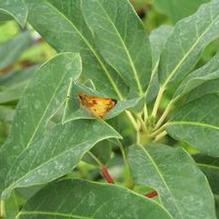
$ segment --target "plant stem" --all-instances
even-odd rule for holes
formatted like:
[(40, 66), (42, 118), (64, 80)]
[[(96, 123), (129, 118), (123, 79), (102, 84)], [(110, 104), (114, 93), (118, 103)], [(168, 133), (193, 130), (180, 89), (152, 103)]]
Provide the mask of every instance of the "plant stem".
[(158, 135), (162, 132), (163, 132), (166, 125), (166, 123), (159, 128), (150, 134), (150, 137), (154, 137)]
[(154, 141), (157, 142), (158, 141), (165, 136), (166, 136), (167, 132), (165, 130), (156, 136)]
[[(146, 125), (144, 121), (141, 116), (142, 115), (138, 115), (137, 113), (137, 117), (140, 123), (140, 129), (141, 127), (143, 131), (146, 132), (147, 130)], [(138, 128), (138, 130), (139, 130), (139, 129)]]
[(131, 122), (133, 126), (136, 131), (138, 130), (138, 126), (137, 122), (136, 122), (134, 117), (132, 116), (131, 112), (130, 112), (126, 110), (125, 112), (127, 116)]
[(144, 114), (144, 122), (146, 122), (148, 117), (148, 113), (147, 104), (145, 102), (144, 108), (144, 112), (143, 110)]
[(102, 163), (92, 152), (88, 151), (87, 153), (96, 161), (99, 166), (101, 173), (104, 178), (107, 182), (111, 184), (114, 183), (113, 179), (108, 170), (107, 166)]
[(137, 131), (136, 138), (136, 143), (139, 144), (140, 144), (140, 135), (139, 131)]
[(4, 218), (5, 216), (5, 201), (4, 200), (0, 200), (0, 218)]
[(163, 96), (163, 94), (165, 90), (165, 88), (161, 86), (160, 88), (156, 99), (155, 102), (152, 112), (152, 117), (154, 117), (155, 118), (157, 114), (157, 112), (159, 108), (161, 100)]
[(172, 99), (167, 106), (165, 110), (162, 115), (158, 121), (155, 126), (155, 129), (158, 129), (162, 124), (168, 115), (171, 110), (172, 106), (174, 102)]
[(86, 152), (91, 156), (96, 163), (101, 167), (101, 166), (105, 166), (104, 165), (94, 154), (90, 151)]
[(113, 184), (114, 183), (113, 179), (108, 170), (107, 166), (103, 165), (102, 167), (101, 165), (101, 172), (106, 181), (110, 184)]
[(117, 140), (119, 145), (119, 147), (121, 151), (125, 166), (126, 170), (127, 168), (128, 174), (127, 181), (128, 183), (127, 182), (127, 187), (131, 189), (133, 186), (133, 180), (132, 180), (130, 168), (127, 157), (124, 146), (123, 145), (119, 140)]

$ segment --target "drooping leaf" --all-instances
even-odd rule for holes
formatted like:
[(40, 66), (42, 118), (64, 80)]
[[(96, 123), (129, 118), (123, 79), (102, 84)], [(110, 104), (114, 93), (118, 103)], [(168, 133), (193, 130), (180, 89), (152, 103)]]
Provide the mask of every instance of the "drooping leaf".
[(196, 162), (198, 167), (204, 172), (207, 177), (210, 184), (212, 190), (214, 194), (215, 194), (219, 195), (219, 158), (217, 157), (212, 157), (201, 154), (197, 154), (193, 156)]
[(34, 142), (20, 153), (11, 164), (4, 178), (5, 186), (6, 189), (4, 195), (8, 195), (12, 189), (20, 187), (27, 187), (47, 183), (70, 172), (82, 158), (84, 154), (92, 148), (96, 143), (109, 138), (120, 138), (120, 135), (111, 127), (105, 123), (92, 120), (79, 120), (67, 123), (63, 125), (59, 123), (46, 134)]
[(219, 7), (219, 0), (214, 0), (207, 4), (203, 4), (195, 14), (178, 22), (175, 27), (173, 32), (168, 39), (166, 44), (162, 52), (161, 57), (159, 68), (159, 80), (161, 85), (163, 89), (168, 89), (176, 88), (178, 85), (184, 78), (192, 69), (198, 60), (201, 52), (206, 46), (208, 44), (219, 36), (219, 13), (218, 15)]
[(28, 9), (25, 4), (24, 0), (0, 0), (0, 13), (7, 14), (11, 16), (23, 27), (25, 26), (27, 19), (28, 13)]
[(192, 14), (197, 10), (200, 5), (204, 3), (210, 1), (208, 0), (193, 0), (185, 1), (167, 0), (166, 1), (160, 0), (155, 0), (154, 3), (155, 7), (160, 11), (165, 14), (169, 16), (174, 23), (183, 18), (188, 16)]
[[(217, 53), (208, 63), (196, 70), (187, 76), (180, 85), (177, 89), (173, 97), (177, 99), (178, 97), (183, 96), (196, 88), (209, 81), (211, 81), (219, 78), (219, 70), (218, 72), (219, 66), (219, 53)], [(206, 89), (206, 93), (207, 91), (209, 89)]]
[(79, 52), (82, 58), (83, 64), (83, 76), (87, 79), (91, 79), (94, 83), (98, 91), (107, 96), (111, 96), (115, 98), (123, 99), (128, 93), (128, 89), (123, 80), (116, 71), (106, 64), (97, 51), (94, 44), (94, 39), (92, 34), (85, 23), (81, 8), (81, 0), (68, 1), (62, 0), (41, 0), (37, 1), (33, 0), (25, 0), (29, 10), (28, 22), (41, 34), (44, 39), (58, 51), (62, 51)]
[(166, 25), (162, 25), (162, 26), (152, 31), (149, 37), (150, 42), (152, 51), (152, 66), (151, 83), (150, 81), (149, 86), (147, 89), (147, 94), (146, 99), (147, 97), (147, 102), (151, 102), (156, 96), (159, 90), (158, 70), (158, 68), (160, 57), (161, 52), (168, 38), (172, 32), (174, 27)]
[(0, 192), (4, 187), (4, 183), (8, 170), (19, 155), (34, 142), (36, 138), (40, 136), (45, 132), (48, 121), (53, 114), (58, 110), (63, 103), (70, 78), (77, 79), (81, 72), (81, 60), (79, 55), (71, 53), (63, 53), (56, 56), (48, 62), (40, 67), (29, 84), (29, 85), (25, 91), (25, 95), (21, 99), (17, 107), (15, 116), (11, 130), (11, 132), (7, 140), (0, 150), (0, 164), (1, 168), (0, 177)]
[(218, 115), (219, 105), (217, 104), (219, 101), (219, 95), (215, 94), (210, 94), (190, 102), (181, 107), (173, 113), (171, 120), (166, 124), (166, 129), (169, 135), (173, 137), (174, 139), (183, 141), (197, 148), (202, 152), (214, 156), (219, 156), (219, 145), (216, 143), (219, 136), (219, 119)]
[(122, 188), (118, 186), (96, 183), (80, 180), (66, 180), (55, 183), (49, 185), (38, 193), (29, 201), (27, 203), (17, 216), (18, 219), (39, 219), (56, 217), (62, 219), (67, 218), (106, 219), (119, 219), (117, 218), (126, 219), (150, 219), (154, 218), (170, 219), (172, 218), (160, 205), (155, 202), (137, 194), (127, 189)]
[(82, 0), (82, 7), (86, 21), (88, 25), (95, 37), (95, 43), (98, 50), (106, 61), (108, 63), (115, 69), (116, 69), (121, 76), (127, 83), (132, 90), (141, 95), (144, 93), (149, 83), (151, 70), (151, 59), (149, 41), (146, 37), (144, 28), (141, 22), (138, 18), (133, 9), (127, 0), (119, 0), (121, 1), (113, 0), (109, 1), (103, 0)]
[(3, 68), (7, 67), (9, 65), (14, 63), (21, 55), (24, 51), (26, 49), (31, 45), (31, 37), (29, 32), (23, 32), (25, 33), (21, 33), (4, 43), (0, 45), (0, 69)]
[(136, 145), (131, 147), (128, 155), (134, 181), (138, 184), (143, 185), (147, 185), (155, 189), (158, 193), (165, 208), (169, 211), (173, 218), (178, 219), (191, 219), (195, 218), (204, 219), (208, 218), (211, 219), (216, 219), (215, 213), (214, 200), (208, 183), (204, 175), (195, 164), (195, 163), (185, 151), (179, 148), (171, 148), (164, 145), (159, 145), (158, 144), (151, 146), (147, 146), (147, 149), (142, 146)]

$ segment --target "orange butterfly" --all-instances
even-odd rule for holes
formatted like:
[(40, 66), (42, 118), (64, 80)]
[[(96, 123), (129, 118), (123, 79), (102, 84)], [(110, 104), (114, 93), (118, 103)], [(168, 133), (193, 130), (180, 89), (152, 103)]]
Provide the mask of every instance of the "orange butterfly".
[(103, 118), (106, 114), (108, 112), (116, 105), (117, 101), (113, 99), (109, 98), (100, 97), (96, 96), (91, 96), (80, 92), (79, 97), (81, 105), (85, 107), (87, 109), (95, 116), (99, 118)]

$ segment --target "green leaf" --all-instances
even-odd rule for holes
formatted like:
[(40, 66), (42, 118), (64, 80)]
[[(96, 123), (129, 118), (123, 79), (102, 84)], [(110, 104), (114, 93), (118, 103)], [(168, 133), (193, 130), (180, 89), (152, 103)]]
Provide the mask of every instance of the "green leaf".
[(168, 38), (172, 32), (173, 31), (173, 27), (168, 25), (163, 25), (158, 28), (152, 31), (149, 37), (150, 42), (152, 51), (152, 69), (151, 80), (147, 89), (147, 102), (151, 102), (156, 96), (159, 90), (159, 86), (158, 72), (158, 68), (160, 57), (160, 55), (165, 44)]
[[(187, 101), (188, 102), (196, 99), (203, 98), (204, 98), (205, 95), (212, 94), (219, 94), (219, 79), (213, 79), (211, 80), (207, 80), (206, 82), (199, 86), (190, 93), (189, 94)], [(216, 71), (215, 73), (217, 73)], [(212, 76), (214, 76), (213, 74)]]
[(218, 144), (215, 143), (219, 137), (219, 119), (218, 115), (219, 105), (217, 104), (219, 101), (219, 95), (211, 94), (212, 95), (207, 95), (202, 98), (189, 102), (173, 113), (171, 120), (166, 125), (166, 129), (168, 133), (172, 137), (177, 140), (183, 141), (197, 148), (202, 152), (214, 156), (219, 156), (219, 149)]
[(215, 194), (219, 195), (219, 158), (217, 157), (212, 157), (201, 154), (197, 154), (192, 157), (196, 160), (197, 165), (204, 173), (206, 175), (209, 182), (212, 190), (214, 194)]
[(57, 111), (64, 102), (66, 91), (71, 77), (75, 80), (78, 78), (81, 72), (81, 60), (79, 55), (71, 53), (63, 53), (56, 56), (39, 68), (38, 72), (36, 72), (19, 103), (16, 110), (16, 114), (12, 125), (11, 132), (5, 144), (0, 148), (0, 164), (1, 168), (0, 177), (0, 192), (5, 187), (4, 183), (8, 170), (15, 161), (17, 157), (35, 141), (37, 137), (41, 136), (45, 132), (47, 124), (52, 115)]
[(150, 219), (154, 218), (170, 219), (172, 218), (160, 205), (155, 202), (137, 194), (127, 189), (114, 185), (96, 183), (80, 180), (66, 180), (51, 184), (42, 190), (26, 204), (16, 218), (20, 219), (51, 218), (56, 217), (62, 219), (66, 218), (107, 219), (119, 219), (117, 218), (126, 219)]
[(15, 110), (10, 107), (6, 106), (0, 106), (0, 120), (6, 122), (11, 122), (13, 120), (14, 112)]
[(156, 144), (152, 146), (147, 146), (147, 149), (142, 146), (138, 145), (133, 146), (130, 148), (128, 156), (134, 180), (137, 184), (143, 185), (147, 185), (154, 188), (159, 194), (161, 202), (175, 219), (190, 219), (194, 218), (205, 219), (216, 219), (213, 196), (208, 183), (203, 173), (196, 167), (195, 163), (187, 153), (180, 148), (172, 148), (162, 145)]
[(159, 67), (159, 80), (163, 89), (169, 89), (176, 88), (178, 85), (184, 78), (192, 69), (198, 60), (201, 52), (206, 46), (208, 44), (219, 36), (219, 13), (218, 15), (219, 7), (219, 0), (214, 0), (209, 3), (202, 5), (198, 11), (193, 15), (178, 22), (175, 27), (173, 32), (168, 39), (164, 49), (163, 50), (161, 55), (161, 59)]
[(24, 2), (24, 0), (0, 0), (0, 13), (7, 14), (11, 16), (23, 27), (25, 26), (28, 14), (28, 10)]
[(87, 79), (91, 79), (94, 83), (98, 91), (107, 96), (111, 96), (115, 98), (123, 99), (128, 93), (128, 89), (123, 80), (115, 70), (106, 64), (97, 51), (94, 44), (94, 39), (92, 34), (86, 24), (81, 10), (81, 0), (68, 1), (50, 0), (41, 0), (37, 1), (33, 0), (25, 0), (29, 10), (28, 22), (41, 34), (44, 39), (58, 51), (67, 51), (80, 53), (83, 63), (83, 76)]
[(177, 22), (177, 21), (194, 13), (200, 5), (204, 3), (210, 1), (208, 0), (188, 0), (184, 1), (168, 0), (162, 1), (164, 0), (154, 0), (154, 4), (157, 9), (163, 13), (169, 16), (173, 22)]
[(31, 79), (37, 68), (38, 70), (39, 66), (37, 65), (35, 65), (27, 68), (14, 71), (10, 72), (11, 73), (4, 74), (0, 76), (0, 85), (9, 87), (12, 86), (16, 85), (18, 83), (22, 83), (24, 80)]
[(144, 28), (141, 22), (138, 18), (130, 4), (127, 0), (119, 0), (121, 1), (113, 0), (109, 1), (103, 0), (82, 0), (82, 9), (84, 13), (85, 19), (88, 25), (95, 37), (95, 43), (98, 50), (106, 61), (108, 63), (124, 78), (128, 85), (132, 90), (132, 92), (136, 91), (139, 95), (143, 95), (149, 83), (151, 70), (151, 59), (149, 41), (145, 35), (146, 35)]
[(7, 200), (5, 204), (6, 207), (5, 211), (5, 215), (6, 215), (8, 216), (4, 219), (11, 219), (16, 217), (16, 216), (19, 212), (20, 207), (19, 204), (18, 200), (16, 196), (16, 192), (14, 192), (16, 191), (12, 192), (10, 199)]
[[(203, 66), (196, 70), (190, 74), (185, 78), (177, 89), (173, 97), (176, 99), (181, 96), (183, 96), (198, 87), (204, 84), (205, 87), (206, 82), (218, 79), (219, 79), (219, 70), (218, 72), (219, 66), (219, 53), (217, 53), (210, 61)], [(206, 89), (205, 88), (206, 94), (208, 89)]]
[(14, 37), (8, 41), (0, 45), (0, 68), (3, 68), (8, 66), (9, 65), (14, 63), (21, 55), (31, 44), (32, 40), (29, 32), (23, 32)]
[(24, 90), (26, 86), (28, 81), (24, 81), (23, 83), (20, 83), (13, 86), (8, 87), (2, 91), (0, 93), (0, 104), (2, 104), (18, 100), (21, 96), (22, 95)]
[(47, 183), (70, 172), (78, 163), (82, 158), (86, 152), (90, 150), (96, 143), (109, 138), (121, 138), (121, 136), (110, 126), (103, 122), (99, 122), (94, 120), (77, 120), (77, 121), (66, 123), (65, 125), (59, 124), (55, 126), (43, 136), (39, 138), (28, 147), (22, 150), (22, 151), (14, 160), (11, 164), (4, 178), (6, 191), (3, 196), (8, 195), (12, 189), (20, 187), (27, 187)]
[(217, 216), (217, 218), (219, 218), (219, 196), (215, 196), (216, 212)]
[[(95, 145), (91, 150), (91, 151), (98, 159), (101, 163), (105, 164), (110, 160), (112, 152), (112, 143), (110, 141), (106, 140), (104, 141), (102, 141)], [(98, 166), (98, 164), (90, 154), (86, 154), (83, 158), (83, 162), (84, 161), (91, 164)]]

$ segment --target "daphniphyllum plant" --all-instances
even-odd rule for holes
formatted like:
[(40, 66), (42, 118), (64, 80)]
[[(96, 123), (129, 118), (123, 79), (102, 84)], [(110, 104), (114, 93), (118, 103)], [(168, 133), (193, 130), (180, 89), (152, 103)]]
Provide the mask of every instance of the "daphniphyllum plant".
[(9, 136), (0, 150), (0, 176), (1, 216), (7, 218), (25, 219), (68, 218), (117, 219), (216, 219), (215, 201), (217, 202), (218, 187), (219, 151), (219, 53), (206, 63), (197, 65), (202, 52), (208, 44), (219, 37), (219, 0), (214, 0), (201, 6), (195, 14), (180, 21), (174, 27), (163, 26), (151, 32), (148, 37), (141, 22), (128, 0), (8, 0), (0, 2), (0, 10), (12, 15), (22, 27), (27, 22), (57, 51), (57, 55), (37, 69), (18, 104)]

